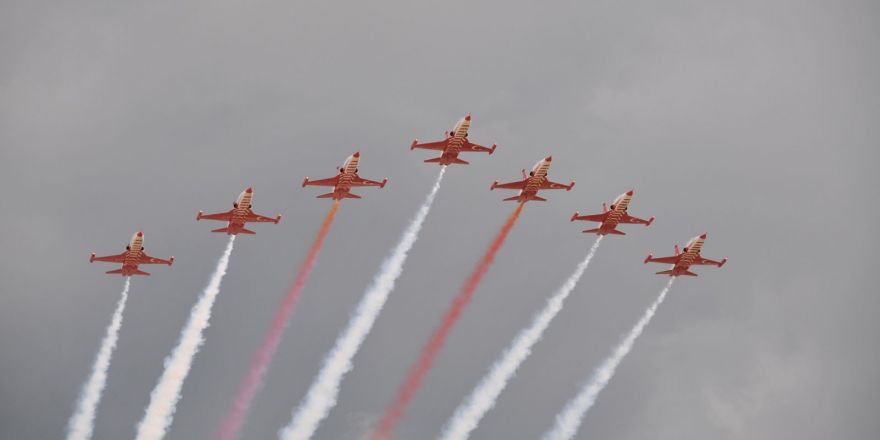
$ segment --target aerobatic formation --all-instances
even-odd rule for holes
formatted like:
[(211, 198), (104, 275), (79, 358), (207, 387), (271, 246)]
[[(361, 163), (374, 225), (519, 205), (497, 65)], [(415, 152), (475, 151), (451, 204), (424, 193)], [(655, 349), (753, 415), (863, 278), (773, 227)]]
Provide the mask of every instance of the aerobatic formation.
[[(470, 141), (472, 118), (469, 112), (437, 141), (421, 143), (413, 139), (409, 149), (433, 150), (441, 155), (423, 161), (438, 164), (441, 170), (421, 206), (382, 265), (328, 354), (307, 395), (293, 411), (290, 423), (278, 431), (279, 439), (310, 439), (335, 406), (344, 375), (354, 367), (353, 359), (374, 324), (402, 272), (410, 249), (414, 246), (449, 165), (470, 164), (458, 156), (464, 153), (494, 153), (498, 145), (484, 146)], [(605, 235), (625, 235), (620, 225), (651, 225), (656, 217), (644, 219), (628, 214), (635, 190), (628, 190), (609, 204), (602, 203), (602, 213), (583, 215), (576, 211), (569, 220), (599, 223), (583, 232), (597, 235), (596, 241), (569, 277), (500, 356), (447, 422), (441, 437), (447, 439), (467, 439), (485, 414), (493, 408), (505, 387), (528, 356), (578, 284)], [(162, 439), (171, 427), (177, 403), (182, 397), (182, 385), (200, 348), (228, 265), (237, 234), (254, 235), (247, 223), (279, 223), (282, 216), (268, 217), (253, 212), (253, 187), (248, 187), (236, 198), (230, 211), (208, 214), (198, 210), (196, 220), (225, 221), (225, 226), (210, 231), (229, 235), (229, 241), (181, 332), (178, 343), (165, 360), (164, 369), (144, 411), (144, 417), (136, 427), (138, 439)], [(478, 289), (528, 201), (547, 201), (538, 192), (553, 189), (572, 190), (576, 182), (556, 183), (547, 176), (553, 159), (549, 155), (535, 163), (529, 172), (522, 168), (522, 179), (506, 183), (492, 182), (489, 189), (510, 189), (519, 193), (502, 200), (518, 202), (475, 265), (410, 368), (398, 390), (373, 428), (372, 439), (391, 439), (398, 424), (404, 420), (407, 407), (440, 354), (448, 336)], [(230, 397), (231, 407), (216, 431), (217, 440), (241, 439), (249, 411), (264, 382), (266, 374), (343, 199), (361, 199), (351, 191), (357, 187), (385, 187), (389, 179), (373, 180), (359, 177), (360, 152), (354, 152), (338, 167), (336, 176), (315, 180), (305, 177), (301, 186), (325, 186), (333, 189), (316, 197), (333, 201), (293, 279), (289, 291), (278, 306), (261, 345), (255, 350), (249, 369), (243, 373), (238, 393)], [(609, 383), (618, 364), (622, 361), (659, 307), (677, 276), (697, 276), (691, 266), (708, 265), (723, 267), (728, 259), (714, 260), (700, 256), (708, 234), (704, 233), (691, 239), (681, 250), (677, 244), (671, 257), (655, 257), (650, 254), (643, 261), (670, 265), (657, 273), (671, 278), (643, 316), (557, 416), (554, 425), (543, 437), (550, 439), (572, 438), (601, 390)], [(122, 267), (105, 273), (127, 276), (123, 292), (68, 427), (68, 439), (90, 439), (98, 403), (105, 388), (112, 355), (120, 330), (124, 306), (132, 275), (151, 275), (138, 267), (143, 264), (174, 264), (175, 258), (154, 258), (145, 253), (143, 231), (137, 231), (121, 254), (98, 257), (92, 252), (89, 261), (120, 263)]]

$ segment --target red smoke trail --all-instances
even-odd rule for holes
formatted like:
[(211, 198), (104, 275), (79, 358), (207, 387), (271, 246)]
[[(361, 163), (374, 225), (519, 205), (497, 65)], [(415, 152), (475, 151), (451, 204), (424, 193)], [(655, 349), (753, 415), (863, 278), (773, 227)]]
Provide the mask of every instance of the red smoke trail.
[(242, 381), (236, 398), (233, 405), (216, 437), (221, 440), (233, 440), (237, 439), (253, 398), (261, 385), (268, 366), (271, 362), (284, 331), (298, 301), (301, 292), (315, 263), (320, 250), (339, 206), (340, 201), (336, 200), (325, 218), (305, 260), (300, 267), (288, 293), (279, 307), (262, 344), (252, 360), (249, 371)]
[(392, 432), (402, 417), (411, 399), (420, 386), (425, 375), (431, 368), (436, 357), (443, 346), (448, 335), (462, 313), (464, 308), (471, 300), (476, 288), (494, 260), (496, 254), (503, 244), (507, 236), (521, 212), (524, 204), (520, 203), (515, 210), (509, 217), (463, 286), (445, 315), (440, 325), (434, 332), (428, 342), (424, 347), (418, 360), (411, 368), (393, 403), (387, 408), (384, 416), (377, 429), (372, 436), (372, 440), (382, 440), (389, 439)]

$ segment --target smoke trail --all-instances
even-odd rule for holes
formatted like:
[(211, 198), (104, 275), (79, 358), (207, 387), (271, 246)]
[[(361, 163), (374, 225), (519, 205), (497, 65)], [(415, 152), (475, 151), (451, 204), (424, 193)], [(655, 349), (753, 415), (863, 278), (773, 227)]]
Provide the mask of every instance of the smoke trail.
[(440, 171), (429, 194), (392, 252), (383, 263), (373, 281), (362, 298), (347, 326), (337, 339), (334, 347), (327, 356), (305, 399), (293, 413), (291, 422), (279, 432), (279, 438), (289, 440), (311, 438), (319, 424), (336, 404), (342, 378), (352, 367), (352, 359), (367, 336), (401, 273), (409, 251), (417, 240), (419, 232), (439, 189), (447, 167), (443, 166)]
[(76, 410), (68, 422), (67, 435), (67, 440), (86, 440), (91, 438), (93, 432), (95, 413), (105, 387), (110, 361), (116, 346), (122, 322), (123, 313), (127, 300), (130, 283), (130, 277), (126, 277), (123, 289), (110, 323), (106, 330), (105, 335), (94, 361), (91, 374), (81, 390)]
[(502, 246), (508, 234), (522, 211), (524, 204), (520, 203), (515, 210), (509, 217), (455, 298), (450, 308), (442, 319), (441, 324), (434, 332), (422, 351), (418, 360), (411, 368), (394, 401), (386, 410), (385, 414), (373, 436), (373, 440), (383, 440), (389, 438), (391, 433), (401, 418), (414, 394), (418, 389), (424, 377), (431, 367), (437, 355), (445, 342), (446, 338), (466, 306), (470, 301), (477, 286), (491, 265), (497, 252)]
[(468, 438), (486, 412), (494, 407), (498, 397), (519, 367), (531, 353), (532, 347), (538, 342), (549, 325), (562, 308), (565, 300), (573, 290), (585, 271), (600, 245), (603, 236), (599, 236), (595, 241), (585, 259), (577, 266), (575, 271), (565, 282), (553, 297), (548, 300), (544, 308), (534, 317), (530, 326), (522, 330), (503, 354), (493, 365), (489, 372), (472, 392), (465, 402), (460, 405), (449, 422), (441, 438), (447, 440)]
[(616, 368), (633, 347), (635, 341), (640, 335), (655, 313), (657, 309), (665, 298), (676, 277), (672, 277), (651, 306), (647, 309), (642, 317), (614, 350), (610, 356), (604, 360), (594, 372), (588, 383), (584, 386), (575, 398), (568, 402), (562, 411), (557, 414), (554, 427), (543, 435), (543, 440), (567, 440), (572, 438), (576, 433), (586, 413), (593, 405), (598, 395), (614, 375)]
[(182, 331), (177, 345), (164, 362), (164, 370), (151, 394), (150, 399), (143, 418), (138, 426), (136, 438), (140, 440), (157, 440), (164, 437), (173, 419), (177, 403), (180, 399), (183, 383), (190, 370), (194, 358), (204, 341), (203, 332), (208, 327), (212, 307), (219, 292), (222, 280), (226, 272), (236, 235), (231, 235), (228, 243), (204, 291), (192, 308), (189, 319)]
[(317, 235), (297, 273), (289, 292), (280, 305), (260, 347), (253, 358), (248, 372), (242, 380), (237, 396), (216, 437), (222, 440), (233, 440), (238, 438), (240, 431), (253, 399), (261, 385), (267, 369), (273, 358), (284, 331), (297, 303), (302, 290), (316, 261), (324, 239), (329, 231), (331, 225), (339, 206), (338, 199), (332, 206), (325, 218)]

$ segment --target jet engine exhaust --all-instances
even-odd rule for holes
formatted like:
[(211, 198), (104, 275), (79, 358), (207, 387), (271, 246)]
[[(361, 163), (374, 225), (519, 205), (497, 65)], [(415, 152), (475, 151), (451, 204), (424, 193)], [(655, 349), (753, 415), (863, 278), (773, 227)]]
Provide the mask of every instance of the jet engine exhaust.
[(636, 324), (613, 351), (609, 357), (604, 360), (594, 372), (590, 379), (573, 399), (567, 403), (561, 412), (556, 415), (554, 427), (543, 435), (543, 440), (567, 440), (573, 438), (587, 412), (593, 405), (599, 394), (613, 377), (617, 367), (623, 359), (631, 350), (636, 340), (641, 334), (654, 315), (657, 309), (664, 300), (676, 277), (672, 277), (651, 306), (646, 311)]
[(236, 235), (231, 235), (227, 245), (205, 289), (192, 308), (189, 319), (181, 332), (178, 344), (164, 362), (164, 370), (151, 394), (149, 403), (137, 430), (136, 440), (157, 440), (164, 437), (173, 420), (177, 404), (181, 397), (182, 386), (191, 368), (194, 358), (204, 342), (203, 332), (209, 325), (213, 305), (220, 291), (220, 287), (227, 270)]
[(532, 323), (518, 334), (511, 344), (494, 363), (489, 371), (482, 379), (465, 401), (461, 403), (448, 423), (441, 437), (443, 440), (466, 439), (477, 426), (485, 414), (494, 407), (499, 396), (522, 363), (528, 358), (534, 345), (541, 339), (544, 332), (555, 317), (562, 310), (565, 300), (574, 289), (593, 258), (604, 236), (598, 236), (585, 258), (578, 265), (571, 275), (552, 297), (548, 299), (544, 308), (534, 316)]
[(514, 211), (508, 218), (489, 246), (485, 254), (477, 264), (444, 316), (439, 327), (434, 332), (428, 342), (424, 347), (416, 363), (412, 365), (407, 377), (399, 389), (394, 401), (387, 407), (384, 415), (377, 429), (372, 436), (372, 440), (384, 440), (389, 438), (396, 425), (398, 424), (411, 400), (444, 344), (446, 339), (466, 306), (471, 300), (474, 293), (482, 278), (487, 272), (523, 209), (524, 203), (519, 203)]
[(130, 286), (131, 277), (126, 277), (123, 289), (110, 323), (106, 330), (93, 364), (91, 374), (81, 390), (75, 413), (71, 417), (68, 424), (67, 435), (67, 440), (86, 440), (91, 438), (94, 427), (95, 413), (105, 387), (111, 359), (116, 346)]
[(311, 438), (321, 422), (336, 404), (342, 379), (352, 368), (352, 360), (370, 331), (395, 285), (396, 280), (401, 274), (409, 252), (417, 240), (422, 225), (428, 214), (441, 183), (447, 167), (443, 166), (424, 202), (392, 251), (382, 264), (372, 283), (367, 289), (343, 332), (339, 335), (333, 348), (326, 356), (322, 367), (312, 384), (305, 398), (295, 410), (290, 423), (279, 432), (279, 438), (284, 440), (305, 439)]
[(281, 302), (268, 331), (261, 345), (252, 360), (248, 371), (241, 383), (235, 400), (216, 437), (221, 440), (233, 440), (238, 438), (244, 421), (250, 408), (254, 397), (261, 386), (267, 370), (273, 358), (284, 331), (291, 316), (294, 311), (303, 288), (316, 262), (317, 258), (339, 206), (340, 201), (336, 200), (325, 217), (304, 261), (301, 265), (287, 295)]

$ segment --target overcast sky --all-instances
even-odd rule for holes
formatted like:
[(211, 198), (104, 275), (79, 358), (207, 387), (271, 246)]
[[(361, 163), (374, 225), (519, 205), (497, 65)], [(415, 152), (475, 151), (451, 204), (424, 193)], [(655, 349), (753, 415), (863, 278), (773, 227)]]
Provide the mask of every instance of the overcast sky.
[(390, 179), (385, 189), (363, 188), (363, 199), (344, 201), (243, 433), (247, 439), (270, 439), (286, 424), (367, 285), (427, 192), (439, 168), (422, 162), (433, 154), (408, 149), (411, 139), (436, 140), (468, 111), (473, 113), (472, 141), (499, 145), (495, 155), (468, 155), (471, 165), (451, 168), (394, 292), (343, 383), (339, 403), (316, 433), (322, 439), (357, 439), (376, 421), (469, 271), (514, 205), (500, 200), (511, 193), (487, 190), (492, 180), (513, 180), (540, 158), (553, 153), (552, 179), (578, 182), (572, 192), (547, 192), (548, 203), (529, 203), (397, 430), (399, 439), (431, 439), (516, 333), (573, 270), (594, 240), (567, 220), (574, 210), (594, 213), (620, 193), (635, 187), (631, 214), (658, 217), (651, 227), (626, 226), (627, 237), (608, 237), (564, 309), (476, 431), (475, 439), (535, 438), (552, 425), (552, 419), (666, 283), (641, 261), (649, 251), (662, 256), (698, 233), (709, 232), (703, 255), (731, 259), (724, 268), (700, 267), (699, 278), (681, 280), (587, 417), (578, 438), (642, 439), (875, 438), (880, 430), (877, 261), (878, 139), (880, 132), (880, 5), (873, 1), (464, 1), (333, 2), (162, 0), (150, 2), (0, 2), (0, 183), (6, 194), (0, 230), (0, 439), (60, 439), (124, 282), (103, 272), (115, 266), (88, 262), (89, 252), (118, 253), (140, 228), (150, 255), (177, 258), (173, 267), (150, 266), (151, 277), (135, 278), (95, 429), (95, 439), (131, 438), (168, 354), (227, 240), (194, 214), (226, 210), (244, 187), (254, 185), (256, 213), (285, 216), (279, 225), (254, 225), (257, 235), (238, 239), (203, 347), (188, 378), (168, 439), (208, 439), (214, 433), (330, 202), (313, 198), (321, 189), (299, 187), (303, 177), (328, 178), (348, 154), (361, 150), (361, 176)]

